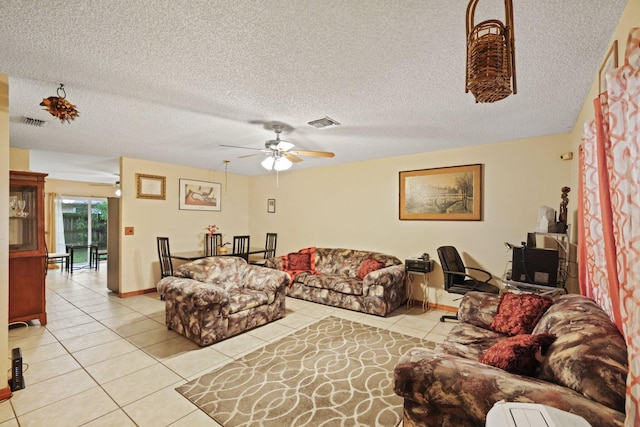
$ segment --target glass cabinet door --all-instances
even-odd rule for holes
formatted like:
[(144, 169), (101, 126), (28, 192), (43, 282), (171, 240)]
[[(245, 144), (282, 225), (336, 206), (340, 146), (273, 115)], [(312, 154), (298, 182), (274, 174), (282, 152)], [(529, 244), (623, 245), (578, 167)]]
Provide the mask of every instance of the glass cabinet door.
[(10, 251), (33, 251), (38, 250), (38, 219), (37, 186), (33, 185), (11, 185), (9, 197), (9, 247)]

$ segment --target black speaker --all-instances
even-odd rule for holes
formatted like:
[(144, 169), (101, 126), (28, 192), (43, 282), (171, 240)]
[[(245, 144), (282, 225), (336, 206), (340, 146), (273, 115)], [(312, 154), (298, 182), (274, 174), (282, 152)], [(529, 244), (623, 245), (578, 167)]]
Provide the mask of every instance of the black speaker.
[(11, 358), (12, 362), (11, 371), (10, 388), (12, 392), (26, 388), (23, 375), (23, 369), (21, 349), (19, 348), (12, 348), (12, 356)]
[(512, 280), (521, 282), (553, 287), (557, 285), (559, 258), (558, 250), (539, 248), (519, 247), (521, 248), (513, 248), (512, 252), (513, 256), (512, 261)]

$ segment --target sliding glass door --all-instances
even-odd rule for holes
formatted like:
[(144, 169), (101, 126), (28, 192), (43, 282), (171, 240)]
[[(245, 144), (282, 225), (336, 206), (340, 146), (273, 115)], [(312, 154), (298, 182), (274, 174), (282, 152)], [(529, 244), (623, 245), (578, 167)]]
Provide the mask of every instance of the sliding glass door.
[[(62, 211), (65, 241), (67, 245), (76, 245), (85, 246), (93, 244), (97, 244), (99, 249), (107, 249), (107, 199), (103, 198), (91, 198), (68, 196), (62, 197)], [(89, 249), (74, 250), (74, 266), (79, 267), (84, 266), (89, 264)]]

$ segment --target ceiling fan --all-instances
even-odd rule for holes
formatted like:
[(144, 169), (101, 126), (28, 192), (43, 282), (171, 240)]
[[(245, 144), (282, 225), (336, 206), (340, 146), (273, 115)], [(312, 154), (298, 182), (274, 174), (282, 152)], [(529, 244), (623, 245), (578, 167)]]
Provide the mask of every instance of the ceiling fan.
[(116, 184), (102, 183), (90, 183), (89, 186), (104, 186), (113, 187), (114, 189), (116, 197), (120, 197), (121, 193), (120, 180), (119, 180), (114, 183)]
[(296, 145), (287, 141), (279, 139), (283, 129), (281, 125), (273, 125), (273, 130), (276, 134), (276, 139), (272, 139), (265, 142), (265, 148), (263, 149), (245, 147), (228, 145), (221, 144), (220, 146), (232, 148), (239, 148), (259, 151), (260, 153), (242, 156), (240, 158), (250, 157), (262, 154), (268, 156), (260, 163), (266, 170), (273, 170), (280, 171), (289, 169), (293, 164), (304, 160), (297, 156), (312, 156), (333, 158), (335, 154), (330, 152), (316, 151), (290, 150)]

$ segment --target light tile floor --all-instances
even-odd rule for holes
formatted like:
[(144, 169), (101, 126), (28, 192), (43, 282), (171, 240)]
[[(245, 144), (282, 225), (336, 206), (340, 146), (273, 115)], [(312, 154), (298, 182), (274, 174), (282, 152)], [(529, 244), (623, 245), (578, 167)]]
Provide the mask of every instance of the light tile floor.
[(213, 345), (202, 348), (176, 333), (166, 330), (164, 304), (155, 293), (121, 299), (106, 289), (106, 266), (104, 262), (99, 271), (80, 270), (71, 275), (50, 269), (47, 279), (47, 301), (48, 323), (44, 328), (35, 320), (28, 326), (11, 326), (9, 332), (9, 348), (21, 347), (27, 388), (15, 392), (9, 400), (0, 403), (0, 427), (63, 426), (174, 426), (218, 426), (218, 424), (175, 391), (175, 387), (227, 363), (270, 342), (329, 315), (341, 317), (441, 343), (453, 324), (439, 322), (440, 311), (401, 307), (385, 318), (288, 298), (285, 318)]

